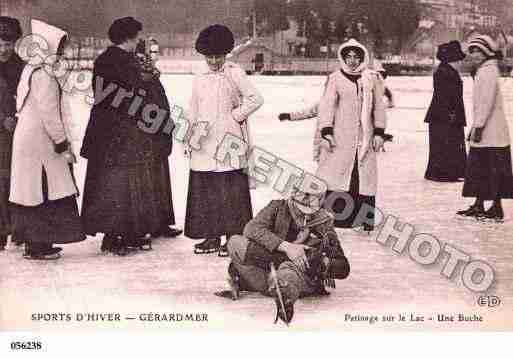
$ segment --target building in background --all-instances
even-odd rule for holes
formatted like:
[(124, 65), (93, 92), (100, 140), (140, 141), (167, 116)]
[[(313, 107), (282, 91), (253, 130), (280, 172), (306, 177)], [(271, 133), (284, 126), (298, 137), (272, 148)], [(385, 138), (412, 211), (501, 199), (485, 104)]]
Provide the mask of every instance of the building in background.
[(499, 17), (502, 7), (498, 6), (499, 1), (475, 0), (418, 0), (422, 10), (422, 19), (419, 23), (419, 27), (407, 43), (403, 50), (403, 54), (407, 57), (427, 58), (433, 57), (439, 44), (452, 40), (465, 41), (468, 36), (476, 32), (482, 32), (487, 33), (497, 38), (502, 29)]

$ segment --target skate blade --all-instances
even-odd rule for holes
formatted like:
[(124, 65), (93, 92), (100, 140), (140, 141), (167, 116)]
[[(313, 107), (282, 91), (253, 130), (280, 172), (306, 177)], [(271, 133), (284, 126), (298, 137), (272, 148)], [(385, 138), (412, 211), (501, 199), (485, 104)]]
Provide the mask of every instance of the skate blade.
[(456, 219), (459, 221), (464, 222), (472, 222), (481, 221), (482, 217), (468, 216), (460, 215), (456, 215)]
[(494, 219), (486, 218), (482, 218), (477, 221), (484, 223), (485, 224), (502, 224), (504, 223), (504, 219)]
[(219, 251), (218, 249), (204, 250), (199, 250), (195, 248), (194, 250), (194, 254), (202, 255), (205, 254), (210, 254), (215, 253)]
[(355, 231), (353, 232), (360, 235), (371, 236), (374, 231), (365, 230), (361, 227), (357, 227), (359, 228), (354, 228), (351, 230)]
[(48, 261), (52, 261), (57, 260), (62, 257), (60, 253), (57, 253), (52, 255), (33, 256), (24, 255), (23, 257), (28, 260), (33, 260)]
[(229, 256), (228, 252), (224, 251), (218, 251), (218, 257), (224, 258), (229, 257)]

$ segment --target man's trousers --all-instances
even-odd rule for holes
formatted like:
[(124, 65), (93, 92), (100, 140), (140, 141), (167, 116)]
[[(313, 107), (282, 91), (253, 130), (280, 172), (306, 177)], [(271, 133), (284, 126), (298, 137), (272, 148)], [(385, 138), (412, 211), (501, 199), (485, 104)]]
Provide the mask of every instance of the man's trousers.
[[(270, 263), (273, 262), (273, 254), (262, 246), (249, 240), (245, 237), (238, 235), (231, 237), (227, 245), (228, 252), (233, 264), (239, 273), (241, 278), (242, 290), (257, 291), (265, 295), (269, 295), (270, 279)], [(280, 286), (285, 295), (294, 302), (299, 298), (313, 294), (317, 292), (319, 285), (314, 282), (299, 268), (291, 260), (283, 260), (277, 268), (277, 275)]]

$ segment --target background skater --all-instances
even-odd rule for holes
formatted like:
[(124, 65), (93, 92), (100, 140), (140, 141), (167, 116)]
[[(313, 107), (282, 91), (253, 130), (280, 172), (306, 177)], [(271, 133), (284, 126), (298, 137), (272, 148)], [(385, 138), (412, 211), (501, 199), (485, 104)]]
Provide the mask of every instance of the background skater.
[(461, 63), (465, 56), (458, 41), (453, 41), (442, 44), (438, 47), (437, 56), (441, 63), (433, 75), (434, 92), (432, 101), (424, 121), (429, 124), (429, 161), (425, 174), (425, 178), (432, 181), (445, 182), (456, 182), (465, 177), (466, 152), (464, 128), (466, 124), (466, 120), (463, 96), (463, 82), (458, 71)]

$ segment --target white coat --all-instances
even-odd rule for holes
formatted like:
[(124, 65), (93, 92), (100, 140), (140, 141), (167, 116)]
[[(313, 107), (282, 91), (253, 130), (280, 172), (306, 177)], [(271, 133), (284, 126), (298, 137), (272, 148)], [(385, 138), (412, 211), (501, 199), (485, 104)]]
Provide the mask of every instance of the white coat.
[[(48, 200), (54, 200), (61, 199), (78, 193), (68, 162), (64, 155), (56, 153), (54, 145), (70, 140), (65, 124), (70, 121), (69, 112), (63, 104), (62, 96), (57, 79), (49, 74), (46, 69), (41, 66), (35, 66), (27, 65), (23, 70), (17, 90), (17, 110), (18, 122), (14, 134), (11, 173), (10, 201), (17, 204), (27, 206), (36, 206), (43, 203), (42, 180), (43, 168), (46, 174), (48, 185)], [(59, 41), (66, 34), (53, 26), (43, 27), (40, 22), (37, 33), (48, 41), (50, 51), (56, 51)]]
[[(355, 159), (358, 154), (359, 193), (368, 196), (376, 196), (377, 188), (377, 160), (372, 144), (375, 128), (386, 129), (386, 123), (385, 106), (382, 99), (384, 91), (383, 82), (377, 73), (371, 70), (364, 69), (356, 85), (339, 71), (332, 73), (329, 77), (326, 89), (319, 106), (319, 128), (332, 128), (337, 147), (331, 153), (326, 146), (321, 146), (320, 160), (316, 176), (326, 181), (329, 190), (336, 191), (349, 191), (352, 171), (355, 164)], [(364, 50), (366, 61), (368, 61), (368, 53), (364, 46), (351, 39), (348, 43), (342, 45), (339, 50), (339, 55), (344, 46), (358, 46)], [(367, 67), (364, 59), (363, 68)]]
[(264, 101), (257, 89), (252, 85), (243, 69), (234, 63), (226, 62), (220, 71), (212, 72), (205, 65), (205, 70), (195, 76), (193, 86), (189, 109), (187, 117), (194, 131), (194, 125), (201, 123), (207, 126), (207, 135), (203, 137), (200, 143), (200, 149), (190, 148), (190, 169), (196, 171), (211, 171), (218, 172), (231, 171), (247, 167), (247, 155), (239, 161), (232, 161), (228, 159), (224, 162), (217, 160), (217, 151), (227, 135), (232, 135), (242, 140), (246, 149), (250, 147), (250, 142), (248, 126), (248, 117), (263, 105)]
[(510, 145), (510, 138), (508, 126), (505, 115), (502, 92), (500, 86), (499, 80), (500, 76), (497, 60), (487, 60), (478, 69), (474, 80), (473, 91), (473, 116), (472, 129), (477, 128), (483, 128), (482, 139), (479, 143), (471, 141), (470, 144), (473, 147), (505, 147)]

